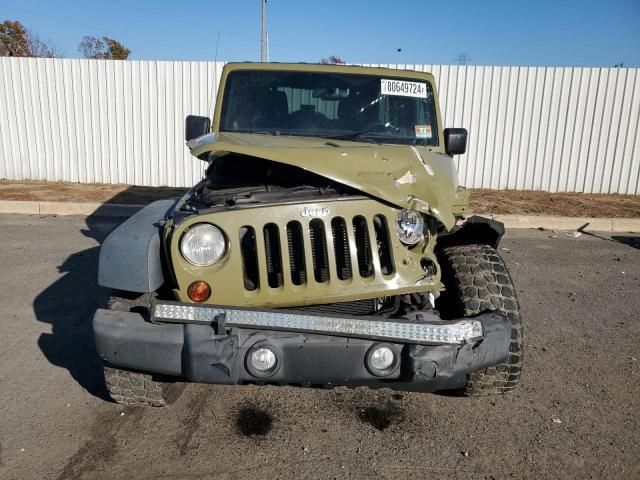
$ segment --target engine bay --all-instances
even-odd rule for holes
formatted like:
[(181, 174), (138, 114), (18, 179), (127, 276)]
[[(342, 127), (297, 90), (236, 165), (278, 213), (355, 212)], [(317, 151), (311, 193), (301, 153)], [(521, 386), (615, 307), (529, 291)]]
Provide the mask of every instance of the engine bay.
[(233, 154), (227, 154), (212, 161), (206, 173), (206, 179), (195, 188), (188, 204), (208, 208), (240, 206), (255, 204), (265, 204), (296, 201), (304, 201), (351, 196), (362, 196), (363, 193), (322, 176), (297, 167), (256, 157)]

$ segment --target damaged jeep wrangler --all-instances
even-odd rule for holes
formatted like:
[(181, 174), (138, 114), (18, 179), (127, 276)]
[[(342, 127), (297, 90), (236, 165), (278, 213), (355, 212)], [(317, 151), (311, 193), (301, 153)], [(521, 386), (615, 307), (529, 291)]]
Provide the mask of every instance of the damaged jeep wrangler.
[(504, 230), (501, 223), (478, 217), (467, 218), (468, 192), (459, 186), (453, 156), (466, 151), (467, 131), (459, 128), (443, 129), (433, 75), (421, 72), (339, 65), (227, 63), (222, 74), (213, 118), (187, 116), (185, 134), (191, 154), (207, 164), (205, 177), (180, 199), (154, 202), (117, 227), (102, 244), (99, 260), (99, 284), (113, 291), (107, 308), (97, 310), (93, 321), (96, 349), (103, 362), (106, 384), (114, 401), (129, 405), (168, 406), (177, 398), (186, 383), (297, 385), (317, 387), (364, 386), (422, 391), (455, 390), (473, 396), (514, 390), (522, 367), (523, 338), (518, 301), (508, 270), (496, 250)]

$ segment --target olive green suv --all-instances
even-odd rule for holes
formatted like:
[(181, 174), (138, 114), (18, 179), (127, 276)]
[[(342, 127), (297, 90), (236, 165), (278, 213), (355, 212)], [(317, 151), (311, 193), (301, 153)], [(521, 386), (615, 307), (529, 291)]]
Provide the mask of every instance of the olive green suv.
[(221, 78), (213, 118), (188, 116), (184, 131), (191, 154), (207, 164), (205, 177), (180, 199), (154, 202), (116, 228), (101, 245), (98, 283), (113, 290), (108, 308), (97, 310), (93, 323), (97, 352), (105, 363), (105, 381), (113, 399), (122, 404), (164, 406), (175, 400), (187, 382), (316, 386), (368, 386), (420, 391), (457, 390), (471, 395), (507, 392), (515, 387), (520, 375), (523, 339), (518, 303), (509, 273), (496, 249), (504, 230), (501, 223), (474, 216), (466, 219), (469, 192), (459, 186), (453, 156), (466, 151), (467, 131), (460, 128), (443, 129), (433, 75), (421, 72), (337, 65), (227, 63)]

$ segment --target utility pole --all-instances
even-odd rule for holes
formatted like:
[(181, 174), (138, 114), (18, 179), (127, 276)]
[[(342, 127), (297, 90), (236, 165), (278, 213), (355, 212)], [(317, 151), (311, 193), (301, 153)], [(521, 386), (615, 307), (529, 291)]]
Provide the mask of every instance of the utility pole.
[(456, 59), (455, 60), (457, 64), (462, 66), (465, 65), (472, 60), (468, 55), (467, 53), (460, 53)]
[(266, 61), (269, 62), (270, 62), (270, 55), (269, 36), (269, 32), (267, 28), (266, 33)]
[(265, 55), (265, 48), (266, 26), (266, 8), (267, 0), (261, 0), (262, 8), (261, 31), (261, 40), (260, 61), (264, 63)]
[(220, 38), (220, 31), (217, 32), (217, 37), (215, 53), (214, 62), (217, 62), (218, 55), (218, 51)]

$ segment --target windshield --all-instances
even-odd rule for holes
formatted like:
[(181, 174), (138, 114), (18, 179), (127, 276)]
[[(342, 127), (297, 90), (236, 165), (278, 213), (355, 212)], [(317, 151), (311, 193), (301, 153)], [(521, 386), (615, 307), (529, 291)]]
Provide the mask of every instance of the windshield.
[(438, 139), (433, 92), (429, 81), (375, 76), (371, 75), (278, 71), (257, 71), (243, 70), (230, 73), (227, 79), (221, 115), (220, 131), (257, 133), (279, 135), (298, 135), (371, 142), (437, 146)]

